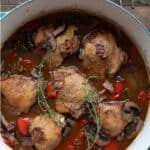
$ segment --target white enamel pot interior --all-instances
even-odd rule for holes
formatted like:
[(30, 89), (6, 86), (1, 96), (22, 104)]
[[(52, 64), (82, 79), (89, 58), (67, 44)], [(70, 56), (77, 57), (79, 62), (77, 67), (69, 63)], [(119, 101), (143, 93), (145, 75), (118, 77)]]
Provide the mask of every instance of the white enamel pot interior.
[[(15, 30), (28, 21), (29, 21), (39, 16), (42, 16), (52, 12), (65, 9), (74, 10), (81, 10), (86, 12), (95, 14), (98, 16), (103, 16), (108, 18), (122, 27), (123, 29), (132, 40), (137, 46), (145, 62), (149, 76), (150, 78), (150, 36), (147, 30), (142, 24), (141, 22), (137, 20), (137, 19), (124, 9), (120, 7), (112, 2), (108, 0), (35, 0), (31, 1), (31, 0), (30, 1), (23, 4), (12, 10), (1, 22), (1, 46)], [(149, 108), (147, 115), (144, 125), (143, 129), (141, 131), (132, 143), (127, 149), (130, 150), (147, 150), (150, 145), (150, 110)], [(11, 148), (8, 148), (3, 142), (1, 137), (0, 139), (0, 149), (3, 150), (8, 150)]]

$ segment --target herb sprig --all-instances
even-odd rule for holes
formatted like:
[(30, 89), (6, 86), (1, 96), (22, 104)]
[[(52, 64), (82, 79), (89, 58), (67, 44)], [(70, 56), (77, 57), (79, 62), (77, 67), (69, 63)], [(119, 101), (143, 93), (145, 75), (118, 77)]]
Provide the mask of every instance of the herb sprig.
[(50, 118), (54, 118), (55, 117), (55, 113), (50, 107), (47, 102), (47, 99), (44, 93), (42, 84), (40, 82), (38, 85), (39, 92), (38, 90), (38, 103), (41, 109), (44, 113), (47, 113)]
[(54, 120), (57, 126), (63, 127), (65, 123), (64, 120), (64, 118), (62, 117), (58, 119), (58, 117), (56, 117), (60, 114), (58, 114), (48, 105), (46, 96), (45, 96), (42, 83), (41, 84), (39, 80), (38, 89), (38, 104), (43, 112), (47, 114), (48, 116)]
[(42, 78), (43, 76), (42, 69), (44, 66), (45, 64), (46, 66), (46, 62), (49, 62), (49, 66), (50, 72), (49, 70), (50, 78), (51, 82), (55, 81), (54, 80), (53, 66), (52, 61), (52, 55), (53, 51), (52, 50), (48, 50), (48, 51), (44, 56), (42, 59), (41, 63), (34, 68), (34, 73), (36, 74), (36, 78)]
[(91, 120), (95, 123), (96, 127), (96, 132), (94, 136), (89, 133), (85, 131), (86, 140), (87, 146), (87, 150), (90, 150), (94, 145), (98, 136), (99, 132), (101, 128), (101, 121), (100, 117), (97, 112), (99, 106), (98, 102), (99, 98), (98, 94), (93, 90), (89, 84), (89, 80), (97, 80), (98, 78), (98, 76), (91, 76), (86, 80), (85, 87), (85, 93), (86, 95), (84, 101), (85, 99), (85, 105), (88, 110), (89, 114), (89, 116), (93, 119)]

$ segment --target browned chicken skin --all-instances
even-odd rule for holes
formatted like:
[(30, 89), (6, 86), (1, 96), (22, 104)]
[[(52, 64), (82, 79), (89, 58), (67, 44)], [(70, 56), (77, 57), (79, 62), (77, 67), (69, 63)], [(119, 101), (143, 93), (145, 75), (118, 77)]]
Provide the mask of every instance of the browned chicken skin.
[(110, 33), (102, 33), (94, 31), (92, 32), (91, 32), (84, 37), (82, 42), (84, 47), (84, 48), (81, 52), (80, 57), (83, 61), (84, 67), (89, 70), (91, 70), (91, 73), (96, 73), (102, 76), (103, 77), (105, 73), (107, 73), (111, 75), (116, 73), (119, 69), (120, 67), (126, 59), (126, 53), (119, 48), (116, 44), (115, 40), (112, 34)]
[(55, 101), (56, 102), (55, 105), (56, 110), (61, 113), (69, 113), (76, 118), (78, 118), (80, 115), (81, 110), (84, 103), (85, 92), (84, 85), (86, 78), (83, 77), (82, 74), (78, 73), (77, 70), (71, 67), (61, 67), (61, 68), (56, 70), (54, 73), (55, 76), (61, 75), (64, 78), (62, 82), (63, 82), (63, 84), (61, 88), (59, 89), (58, 96)]
[(41, 46), (39, 45), (43, 43), (41, 42), (43, 42), (47, 39), (45, 39), (46, 37), (46, 33), (51, 33), (55, 30), (54, 29), (51, 25), (47, 26), (43, 26), (39, 28), (34, 38), (34, 42), (35, 46)]
[(128, 122), (127, 121), (123, 119), (122, 112), (122, 108), (120, 103), (111, 104), (107, 103), (101, 103), (100, 108), (100, 117), (101, 115), (103, 119), (102, 122), (102, 127), (104, 128), (105, 132), (109, 134), (113, 137), (114, 137), (120, 134), (121, 133)]
[[(41, 140), (36, 142), (35, 145), (35, 147), (39, 150), (52, 150), (56, 148), (56, 147), (60, 142), (62, 138), (62, 134), (61, 133), (62, 127), (58, 126), (55, 121), (51, 118), (50, 118), (46, 115), (39, 115), (32, 119), (31, 124), (30, 122), (30, 126), (29, 128), (30, 134), (32, 134), (34, 129), (41, 129), (41, 131), (43, 134), (43, 136)], [(58, 117), (62, 117), (61, 115)]]
[[(102, 129), (108, 134), (112, 137), (116, 137), (122, 133), (127, 125), (132, 122), (136, 120), (137, 120), (138, 117), (136, 117), (140, 112), (140, 108), (134, 103), (130, 101), (124, 101), (120, 102), (113, 101), (109, 102), (104, 102), (100, 103), (100, 117), (102, 117)], [(139, 122), (140, 124), (140, 129), (139, 127), (138, 131), (140, 130), (142, 126), (141, 122)], [(135, 131), (137, 133), (136, 130), (136, 125), (135, 127)], [(129, 135), (125, 135), (128, 136), (129, 138)], [(134, 132), (134, 131), (132, 128), (133, 132)], [(139, 121), (141, 121), (140, 119)]]
[(19, 113), (25, 112), (24, 113), (28, 112), (31, 106), (32, 106), (36, 99), (37, 91), (37, 82), (28, 77), (26, 77), (22, 75), (12, 75), (12, 76), (5, 80), (1, 81), (1, 91), (2, 93), (5, 97), (8, 103), (15, 108), (16, 108)]
[[(79, 47), (80, 42), (78, 38), (75, 34), (76, 29), (77, 30), (76, 26), (72, 25), (71, 25), (69, 26), (68, 26), (64, 33), (63, 33), (54, 39), (55, 37), (56, 32), (54, 30), (51, 26), (45, 27), (46, 28), (43, 27), (39, 29), (35, 37), (35, 39), (34, 41), (36, 46), (38, 46), (42, 44), (45, 45), (49, 45), (51, 44), (54, 49), (54, 50), (47, 59), (47, 63), (51, 65), (52, 63), (53, 68), (60, 66), (64, 59), (65, 58), (69, 55), (73, 54), (73, 53), (77, 52), (77, 51)], [(51, 59), (49, 58), (50, 56), (51, 58)], [(47, 35), (47, 39), (46, 37)]]

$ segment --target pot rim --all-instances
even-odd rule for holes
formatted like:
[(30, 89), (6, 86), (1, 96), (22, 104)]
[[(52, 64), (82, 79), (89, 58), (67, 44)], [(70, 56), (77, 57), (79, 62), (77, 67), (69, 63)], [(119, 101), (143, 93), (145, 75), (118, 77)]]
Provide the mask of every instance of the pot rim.
[[(144, 31), (146, 34), (150, 35), (150, 33), (148, 29), (140, 20), (141, 19), (139, 19), (126, 9), (121, 6), (110, 0), (102, 0), (104, 1), (110, 4), (111, 4), (122, 11), (128, 15), (133, 19), (135, 20), (138, 25), (140, 25), (140, 26)], [(22, 9), (20, 8), (23, 7), (23, 6), (28, 4), (34, 1), (32, 0), (28, 0), (18, 5), (14, 8), (9, 11), (7, 11), (6, 10), (5, 15), (1, 16), (0, 21), (2, 21), (6, 19), (10, 14), (11, 16), (11, 12), (12, 13), (18, 9)]]

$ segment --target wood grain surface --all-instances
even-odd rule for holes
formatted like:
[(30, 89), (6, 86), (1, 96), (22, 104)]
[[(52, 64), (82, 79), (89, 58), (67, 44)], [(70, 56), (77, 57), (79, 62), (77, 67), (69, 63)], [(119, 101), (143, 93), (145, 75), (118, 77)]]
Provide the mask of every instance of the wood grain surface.
[[(124, 8), (126, 8), (128, 10), (143, 22), (143, 23), (148, 29), (150, 32), (150, 0), (136, 0), (135, 6), (134, 10), (132, 7), (131, 9), (131, 0), (122, 0), (123, 4), (122, 2)], [(26, 1), (27, 0), (0, 0), (1, 4), (0, 5), (1, 11), (8, 11), (20, 4)], [(111, 0), (113, 1), (119, 4), (119, 0)]]

